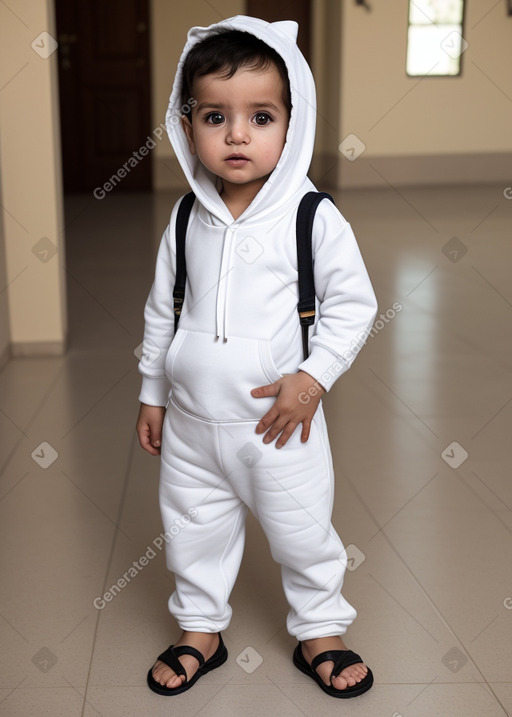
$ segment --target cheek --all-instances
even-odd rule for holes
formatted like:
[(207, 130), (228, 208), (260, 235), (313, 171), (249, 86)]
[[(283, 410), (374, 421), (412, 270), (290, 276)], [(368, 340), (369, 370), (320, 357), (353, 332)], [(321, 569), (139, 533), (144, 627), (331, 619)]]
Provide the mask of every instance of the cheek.
[(198, 145), (205, 151), (211, 150), (213, 148), (218, 147), (223, 140), (223, 135), (214, 128), (208, 128), (208, 130), (200, 133), (197, 138), (198, 140)]
[(265, 142), (265, 145), (262, 149), (262, 153), (264, 157), (270, 160), (275, 160), (279, 158), (281, 154), (284, 147), (286, 135), (279, 131)]
[(203, 136), (203, 135), (196, 139), (196, 148), (197, 152), (200, 157), (208, 158), (212, 157), (215, 153), (215, 149), (217, 143), (214, 137), (211, 136), (207, 137)]

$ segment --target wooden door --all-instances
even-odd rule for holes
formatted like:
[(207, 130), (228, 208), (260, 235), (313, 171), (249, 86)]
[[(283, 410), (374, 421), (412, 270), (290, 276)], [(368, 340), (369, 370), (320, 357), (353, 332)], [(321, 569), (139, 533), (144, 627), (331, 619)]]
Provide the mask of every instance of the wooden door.
[[(91, 191), (107, 182), (113, 175), (119, 173), (115, 191), (135, 189), (148, 191), (151, 187), (151, 151), (140, 154), (139, 149), (144, 146), (152, 132), (151, 121), (150, 70), (149, 55), (149, 15), (148, 0), (56, 0), (57, 33), (59, 60), (59, 84), (64, 191)], [(140, 159), (134, 159), (135, 151)]]
[(299, 24), (298, 45), (306, 60), (310, 65), (311, 33), (311, 0), (246, 0), (246, 15), (260, 18), (269, 22), (273, 22), (285, 20), (296, 20)]

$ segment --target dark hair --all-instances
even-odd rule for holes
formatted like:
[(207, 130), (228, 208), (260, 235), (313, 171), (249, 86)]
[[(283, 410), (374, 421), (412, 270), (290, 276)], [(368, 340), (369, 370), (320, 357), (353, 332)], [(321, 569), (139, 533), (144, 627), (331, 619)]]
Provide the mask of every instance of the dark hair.
[(194, 79), (212, 73), (220, 73), (224, 79), (230, 79), (241, 66), (256, 70), (264, 70), (274, 64), (283, 82), (284, 90), (283, 100), (290, 114), (292, 105), (288, 74), (284, 60), (276, 51), (254, 35), (248, 32), (224, 28), (217, 31), (192, 47), (185, 59), (183, 66), (183, 78), (181, 92), (181, 98), (182, 106), (188, 110), (184, 113), (188, 117), (191, 111), (187, 104), (192, 96), (192, 87)]

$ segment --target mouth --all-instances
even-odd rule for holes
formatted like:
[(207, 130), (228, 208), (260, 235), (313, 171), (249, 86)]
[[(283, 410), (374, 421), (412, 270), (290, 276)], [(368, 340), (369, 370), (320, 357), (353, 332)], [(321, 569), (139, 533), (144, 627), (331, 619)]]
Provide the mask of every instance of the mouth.
[(229, 156), (224, 160), (231, 166), (235, 167), (239, 167), (244, 165), (250, 161), (245, 155), (241, 154), (233, 154)]

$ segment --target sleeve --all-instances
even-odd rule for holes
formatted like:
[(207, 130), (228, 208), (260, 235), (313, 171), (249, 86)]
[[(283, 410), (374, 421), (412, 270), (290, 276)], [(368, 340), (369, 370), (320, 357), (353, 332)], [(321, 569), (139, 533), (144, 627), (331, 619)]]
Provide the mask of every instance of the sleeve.
[(353, 231), (350, 225), (330, 201), (322, 201), (318, 207), (314, 222), (312, 242), (314, 277), (317, 300), (317, 316), (310, 342), (310, 356), (297, 367), (310, 374), (328, 391), (340, 375), (348, 370), (362, 347), (366, 342), (377, 313), (377, 301)]
[(180, 199), (176, 204), (171, 215), (170, 221), (163, 234), (157, 256), (154, 280), (144, 310), (145, 325), (141, 356), (137, 369), (142, 375), (142, 385), (139, 397), (139, 402), (154, 406), (167, 406), (170, 384), (165, 372), (165, 361), (169, 347), (174, 336), (173, 292), (176, 272), (176, 257), (175, 224)]

